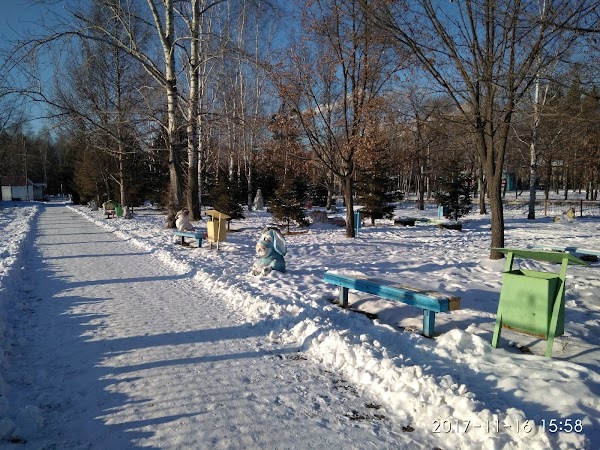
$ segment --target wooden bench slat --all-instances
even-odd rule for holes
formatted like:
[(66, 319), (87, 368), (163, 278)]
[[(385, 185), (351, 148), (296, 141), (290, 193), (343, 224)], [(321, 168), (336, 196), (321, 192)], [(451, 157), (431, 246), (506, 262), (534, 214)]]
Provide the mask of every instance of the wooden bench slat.
[(325, 273), (324, 280), (330, 283), (345, 287), (351, 289), (376, 295), (387, 299), (400, 301), (418, 307), (436, 312), (446, 312), (459, 308), (459, 297), (448, 296), (435, 292), (421, 291), (411, 287), (400, 284), (389, 284), (394, 281), (375, 278), (349, 277), (339, 274)]
[(447, 295), (437, 292), (423, 290), (401, 284), (391, 280), (358, 275), (354, 276), (325, 272), (324, 281), (340, 286), (340, 303), (344, 306), (348, 305), (348, 289), (373, 294), (390, 300), (399, 301), (423, 309), (423, 334), (428, 337), (433, 336), (435, 327), (435, 314), (439, 312), (446, 312), (460, 309), (460, 297)]
[(183, 231), (176, 230), (174, 233), (175, 235), (188, 237), (199, 238), (203, 237), (203, 233), (199, 232)]
[(196, 239), (198, 243), (198, 247), (202, 247), (202, 240), (204, 237), (204, 233), (200, 231), (184, 231), (174, 230), (174, 235), (177, 236), (181, 237), (181, 243), (183, 246), (184, 242), (184, 238), (187, 237)]

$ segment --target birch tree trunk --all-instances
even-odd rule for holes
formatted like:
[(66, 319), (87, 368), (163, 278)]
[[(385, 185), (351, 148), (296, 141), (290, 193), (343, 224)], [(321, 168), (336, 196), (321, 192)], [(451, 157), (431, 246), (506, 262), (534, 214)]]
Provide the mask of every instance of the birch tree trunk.
[(169, 158), (168, 162), (170, 181), (167, 227), (174, 228), (176, 212), (183, 206), (182, 176), (181, 161), (177, 136), (178, 128), (177, 112), (178, 104), (177, 78), (175, 58), (174, 13), (173, 0), (163, 0), (164, 11), (159, 12), (153, 0), (147, 0), (149, 6), (152, 13), (162, 48), (165, 67), (165, 80), (164, 85), (167, 101), (167, 122), (166, 133)]
[(539, 109), (540, 99), (540, 77), (537, 73), (534, 89), (534, 103), (533, 120), (531, 134), (531, 142), (529, 147), (530, 153), (530, 168), (529, 191), (529, 197), (528, 220), (535, 220), (536, 186), (537, 172), (537, 153), (538, 131), (540, 120), (540, 113)]
[(198, 118), (199, 114), (199, 83), (200, 49), (200, 2), (203, 0), (191, 0), (192, 14), (190, 29), (190, 56), (189, 79), (190, 81), (188, 107), (187, 145), (188, 163), (188, 173), (186, 190), (187, 206), (190, 213), (190, 220), (199, 220), (201, 216), (198, 184), (199, 130)]

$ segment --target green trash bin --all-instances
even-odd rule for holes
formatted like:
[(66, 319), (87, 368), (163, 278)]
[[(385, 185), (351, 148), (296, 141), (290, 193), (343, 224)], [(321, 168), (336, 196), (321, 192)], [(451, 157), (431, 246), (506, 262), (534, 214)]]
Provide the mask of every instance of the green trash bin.
[(115, 213), (117, 217), (122, 218), (123, 216), (123, 209), (122, 205), (118, 204), (115, 204)]
[[(564, 299), (567, 264), (574, 264), (587, 265), (584, 261), (568, 253), (542, 250), (512, 249), (498, 248), (496, 250), (507, 255), (505, 270), (502, 276), (502, 285), (494, 333), (492, 340), (492, 346), (497, 348), (502, 327), (539, 337), (548, 340), (545, 356), (551, 356), (554, 337), (564, 334)], [(544, 272), (522, 269), (513, 269), (514, 257), (530, 259), (538, 261), (561, 264), (561, 269), (559, 273)]]
[[(548, 338), (549, 325), (552, 314), (553, 299), (555, 299), (560, 285), (560, 278), (558, 274), (539, 272), (521, 269), (504, 272), (502, 276), (502, 287), (500, 298), (503, 314), (503, 327), (508, 328), (513, 328), (528, 334), (546, 339)], [(564, 302), (561, 302), (555, 336), (563, 335), (564, 330)]]

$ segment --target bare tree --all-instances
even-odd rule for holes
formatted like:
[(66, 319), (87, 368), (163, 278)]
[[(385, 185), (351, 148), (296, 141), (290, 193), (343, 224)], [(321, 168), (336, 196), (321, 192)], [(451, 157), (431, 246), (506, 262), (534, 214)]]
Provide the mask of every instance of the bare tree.
[(431, 0), (400, 1), (396, 2), (359, 0), (372, 19), (392, 36), (400, 47), (410, 49), (427, 72), (453, 100), (456, 108), (470, 125), (483, 164), (489, 190), (492, 227), (490, 257), (496, 260), (504, 256), (493, 248), (504, 247), (504, 220), (501, 193), (502, 174), (511, 121), (516, 105), (532, 86), (536, 74), (564, 54), (575, 35), (553, 24), (558, 23), (576, 26), (583, 23), (596, 2), (584, 0), (543, 0), (544, 6), (540, 12), (538, 0), (469, 0), (440, 4)]
[(423, 210), (425, 206), (425, 192), (429, 192), (430, 175), (436, 177), (434, 163), (436, 154), (442, 151), (448, 151), (448, 140), (443, 138), (444, 134), (442, 119), (445, 115), (447, 107), (443, 100), (435, 97), (431, 91), (413, 84), (409, 85), (400, 92), (396, 103), (398, 114), (404, 123), (404, 131), (410, 138), (412, 148), (404, 157), (414, 162), (415, 167), (416, 189), (418, 193), (418, 209)]
[[(530, 94), (524, 97), (515, 114), (516, 119), (513, 126), (517, 140), (527, 147), (529, 170), (529, 190), (528, 219), (535, 220), (536, 193), (539, 176), (540, 157), (544, 154), (544, 142), (563, 134), (563, 127), (552, 118), (557, 118), (556, 108), (548, 105), (557, 94), (556, 89), (551, 89), (550, 80), (542, 78), (542, 73), (537, 73)], [(544, 123), (551, 119), (551, 126), (544, 127)], [(522, 113), (518, 114), (519, 108), (523, 109)], [(540, 138), (543, 133), (544, 139)], [(522, 125), (527, 122), (527, 126)]]
[[(157, 79), (165, 89), (167, 104), (167, 146), (169, 153), (170, 192), (169, 213), (167, 227), (174, 227), (176, 210), (180, 208), (183, 204), (182, 180), (180, 156), (177, 147), (177, 137), (178, 127), (177, 112), (178, 102), (177, 79), (175, 52), (175, 33), (173, 0), (163, 0), (161, 7), (157, 6), (154, 0), (148, 0), (147, 2), (153, 18), (156, 32), (160, 41), (163, 53), (164, 72), (157, 70), (157, 66), (144, 54), (139, 54), (145, 66)], [(130, 47), (131, 42), (127, 43), (120, 40), (114, 43), (119, 47), (125, 46)]]
[(202, 0), (190, 0), (190, 4), (184, 3), (182, 7), (189, 6), (190, 10), (187, 14), (184, 10), (179, 11), (187, 25), (189, 32), (189, 52), (187, 57), (188, 71), (189, 93), (187, 100), (187, 150), (188, 160), (186, 194), (187, 205), (191, 220), (199, 220), (201, 215), (198, 183), (199, 151), (199, 121), (200, 89), (200, 73), (203, 55), (201, 50), (203, 42), (200, 35), (202, 27), (202, 12), (206, 2)]
[[(114, 164), (104, 165), (102, 171), (106, 187), (106, 195), (111, 199), (110, 180), (118, 185), (120, 202), (125, 205), (131, 205), (130, 189), (128, 185), (131, 176), (129, 162), (132, 153), (139, 151), (139, 140), (136, 130), (142, 96), (138, 87), (139, 83), (147, 80), (141, 68), (130, 54), (106, 42), (99, 36), (98, 38), (73, 41), (68, 54), (63, 57), (64, 63), (58, 66), (55, 73), (55, 84), (51, 107), (55, 114), (63, 118), (60, 126), (71, 131), (74, 136), (80, 136), (86, 140), (85, 148), (98, 152), (105, 153), (114, 160)], [(117, 18), (106, 8), (99, 7), (90, 10), (89, 19), (108, 28), (112, 25), (114, 35), (119, 37), (120, 29)]]
[[(49, 30), (46, 36), (21, 42), (10, 58), (11, 64), (25, 67), (24, 62), (36, 59), (42, 49), (51, 44), (72, 37), (100, 42), (118, 49), (136, 59), (152, 78), (164, 89), (167, 121), (165, 129), (166, 144), (169, 155), (169, 171), (170, 177), (168, 226), (174, 227), (176, 209), (183, 204), (181, 164), (178, 148), (178, 137), (179, 121), (177, 113), (178, 103), (175, 22), (173, 0), (145, 0), (94, 0), (92, 11), (101, 9), (106, 20), (103, 24), (97, 21), (93, 14), (78, 2), (65, 5), (65, 15), (56, 30)], [(22, 92), (38, 101), (52, 103), (47, 94), (40, 86), (32, 85)], [(155, 58), (155, 54), (146, 45), (151, 38), (156, 39), (162, 53), (162, 58)], [(29, 71), (31, 80), (42, 80), (37, 68), (31, 64)], [(69, 23), (73, 18), (78, 24)]]
[[(122, 1), (108, 0), (97, 0), (102, 2), (112, 10), (127, 38), (122, 40), (108, 29), (91, 24), (83, 16), (79, 18), (97, 33), (103, 34), (105, 39), (113, 45), (126, 51), (138, 60), (150, 75), (165, 89), (166, 103), (166, 143), (169, 154), (169, 172), (170, 176), (168, 228), (174, 226), (176, 210), (183, 206), (184, 202), (181, 158), (179, 152), (179, 137), (180, 121), (178, 112), (179, 102), (177, 49), (179, 44), (175, 26), (176, 12), (174, 0), (147, 0), (147, 7), (152, 19), (153, 27), (149, 27), (146, 18), (128, 5), (124, 4), (135, 0)], [(191, 17), (188, 25), (190, 48), (189, 58), (190, 88), (188, 107), (188, 176), (187, 202), (199, 219), (198, 176), (198, 148), (200, 140), (198, 136), (199, 97), (200, 93), (198, 73), (201, 62), (200, 55), (202, 38), (200, 21), (203, 14), (225, 0), (193, 0), (191, 7)], [(145, 50), (133, 31), (135, 26), (143, 26), (153, 31), (162, 51), (162, 67), (152, 57), (151, 53)]]
[(373, 144), (376, 122), (372, 120), (380, 105), (379, 101), (383, 87), (397, 66), (383, 45), (380, 34), (366, 21), (357, 1), (329, 0), (316, 0), (307, 4), (306, 33), (309, 38), (299, 51), (293, 50), (290, 59), (290, 69), (280, 80), (280, 92), (299, 120), (309, 146), (323, 163), (341, 181), (346, 210), (346, 237), (354, 237), (353, 188), (356, 159), (359, 152), (366, 151)]
[(256, 1), (253, 7), (247, 6), (248, 0), (244, 0), (243, 15), (247, 15), (242, 22), (254, 22), (254, 26), (248, 28), (244, 34), (245, 27), (240, 27), (236, 45), (238, 57), (238, 77), (240, 81), (240, 108), (243, 113), (243, 120), (242, 162), (247, 184), (247, 206), (251, 209), (255, 189), (253, 175), (256, 159), (261, 145), (264, 141), (267, 120), (265, 111), (268, 105), (266, 99), (269, 95), (267, 82), (268, 78), (265, 68), (272, 57), (272, 51), (274, 35), (274, 28), (279, 23), (276, 19), (278, 11), (267, 2), (260, 0)]

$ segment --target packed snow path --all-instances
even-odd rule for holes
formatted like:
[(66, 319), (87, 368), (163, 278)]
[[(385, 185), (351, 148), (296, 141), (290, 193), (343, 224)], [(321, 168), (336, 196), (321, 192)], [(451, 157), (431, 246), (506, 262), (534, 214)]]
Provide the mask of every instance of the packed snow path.
[(276, 347), (264, 334), (268, 327), (245, 324), (223, 305), (218, 295), (202, 289), (184, 274), (177, 273), (153, 257), (61, 205), (42, 207), (25, 248), (20, 286), (9, 312), (15, 346), (8, 358), (13, 379), (9, 380), (12, 398), (18, 406), (16, 438), (8, 448), (227, 448), (359, 448), (433, 448), (430, 438), (423, 432), (411, 433), (344, 380), (311, 364), (293, 348)]

